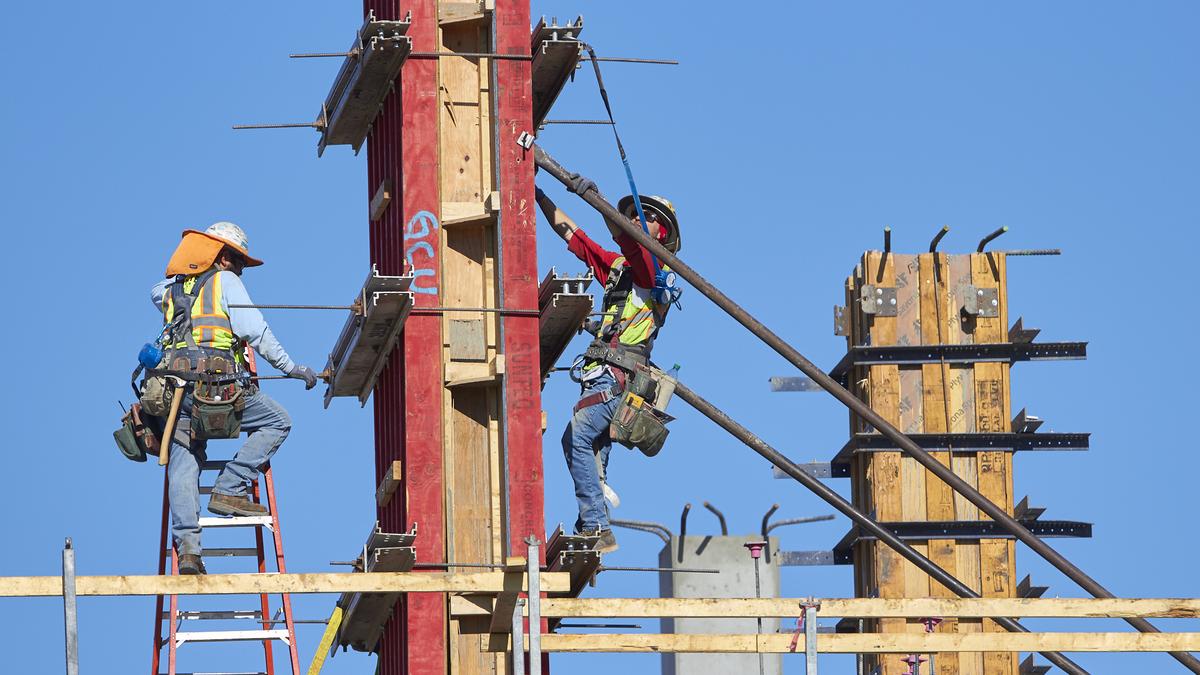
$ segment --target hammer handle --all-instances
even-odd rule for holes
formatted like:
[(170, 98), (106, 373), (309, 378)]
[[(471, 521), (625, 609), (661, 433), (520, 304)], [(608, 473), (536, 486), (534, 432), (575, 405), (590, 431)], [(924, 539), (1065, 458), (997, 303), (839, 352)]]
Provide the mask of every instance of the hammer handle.
[(177, 421), (178, 414), (181, 406), (182, 400), (184, 398), (182, 388), (176, 387), (173, 393), (172, 401), (169, 413), (164, 429), (164, 433), (160, 445), (158, 462), (160, 466), (167, 466), (170, 452), (170, 447), (173, 441), (173, 435)]

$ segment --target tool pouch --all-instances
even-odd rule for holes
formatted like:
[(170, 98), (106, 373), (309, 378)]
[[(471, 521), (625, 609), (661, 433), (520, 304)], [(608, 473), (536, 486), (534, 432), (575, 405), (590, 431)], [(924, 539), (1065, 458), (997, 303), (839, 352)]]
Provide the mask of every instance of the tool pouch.
[(120, 451), (126, 458), (136, 462), (146, 462), (147, 453), (157, 455), (159, 450), (159, 439), (156, 431), (142, 421), (140, 404), (135, 403), (128, 412), (124, 414), (120, 428), (114, 432), (114, 439)]
[(637, 449), (649, 458), (657, 455), (662, 448), (669, 433), (664, 421), (660, 418), (652, 406), (646, 403), (645, 399), (632, 391), (627, 391), (615, 412), (609, 428), (611, 440), (628, 447)]
[(141, 411), (148, 415), (159, 417), (166, 417), (169, 411), (175, 388), (169, 384), (165, 376), (158, 375), (146, 377), (141, 386), (140, 403)]
[(196, 383), (193, 395), (193, 402), (191, 416), (191, 434), (193, 440), (222, 439), (236, 438), (240, 435), (242, 415), (245, 407), (244, 389), (239, 382), (211, 383)]

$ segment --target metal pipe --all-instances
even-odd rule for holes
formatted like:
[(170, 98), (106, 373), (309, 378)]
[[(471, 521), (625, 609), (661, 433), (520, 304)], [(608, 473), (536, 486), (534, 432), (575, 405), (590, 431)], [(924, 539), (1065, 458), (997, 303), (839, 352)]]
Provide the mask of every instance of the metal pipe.
[(553, 124), (580, 125), (612, 125), (612, 121), (606, 120), (563, 119), (561, 120), (545, 120), (541, 122), (542, 125)]
[(699, 568), (673, 568), (651, 567), (638, 567), (620, 566), (616, 567), (600, 566), (597, 571), (618, 571), (641, 572), (674, 573), (690, 573), (717, 574), (721, 573), (719, 569)]
[(580, 629), (584, 628), (601, 629), (641, 629), (642, 625), (636, 624), (608, 623), (574, 623), (568, 624), (560, 622), (555, 628), (555, 631), (563, 629)]
[(541, 597), (540, 586), (540, 545), (537, 537), (531, 536), (525, 540), (528, 546), (527, 557), (528, 596), (529, 600), (529, 675), (541, 675), (541, 650), (540, 646), (541, 626), (540, 601)]
[(826, 514), (820, 516), (801, 518), (787, 519), (781, 520), (771, 524), (764, 532), (764, 537), (771, 531), (779, 527), (791, 525), (834, 520), (835, 516), (831, 514)]
[(802, 604), (805, 627), (805, 633), (806, 675), (818, 675), (817, 624), (817, 612), (821, 604), (810, 599)]
[[(1095, 597), (1110, 598), (1116, 597), (1096, 581), (1035, 535), (905, 435), (868, 405), (856, 397), (827, 374), (658, 242), (647, 235), (593, 190), (589, 190), (580, 197), (643, 246), (651, 251), (673, 270), (750, 331), (889, 440), (995, 521), (1004, 529)], [(535, 156), (537, 165), (565, 185), (569, 183), (571, 174), (535, 144)], [(1194, 673), (1200, 673), (1200, 661), (1188, 653), (1172, 652), (1173, 657)], [(1125, 619), (1140, 632), (1157, 633), (1158, 629), (1145, 619)], [(931, 250), (949, 229), (947, 225), (931, 244)], [(794, 470), (812, 482), (820, 482), (809, 477), (793, 464)]]
[(524, 640), (523, 631), (524, 613), (523, 608), (527, 601), (523, 598), (517, 600), (513, 608), (511, 629), (512, 637), (512, 646), (511, 651), (513, 675), (525, 675)]
[(664, 543), (669, 545), (670, 538), (675, 535), (665, 526), (660, 524), (647, 521), (641, 521), (610, 519), (610, 525), (643, 531), (654, 534), (662, 539)]
[(979, 242), (977, 249), (977, 253), (983, 253), (988, 244), (1000, 236), (1006, 233), (1009, 229), (1007, 226), (1003, 226), (985, 237)]
[[(827, 485), (803, 471), (799, 466), (681, 382), (677, 382), (676, 395), (819, 497), (924, 572), (960, 597), (977, 598), (981, 596), (872, 518), (864, 513)], [(1051, 652), (1042, 652), (1046, 658), (1067, 672), (1076, 675), (1087, 674), (1084, 669), (1060, 654)], [(995, 620), (1011, 632), (1029, 632), (1015, 620), (1001, 617)]]
[[(648, 64), (671, 65), (679, 65), (679, 61), (671, 59), (652, 59), (619, 57), (597, 57), (594, 60), (599, 62), (609, 62), (632, 63)], [(592, 60), (591, 56), (584, 56), (579, 60), (583, 61)]]
[(704, 501), (703, 506), (714, 514), (718, 518), (722, 536), (728, 536), (728, 531), (726, 519), (723, 513), (720, 511), (708, 501)]
[(948, 233), (950, 229), (949, 226), (944, 226), (935, 236), (930, 243), (929, 252), (931, 253), (935, 253), (938, 246), (943, 237)]
[(289, 58), (295, 59), (300, 58), (343, 58), (356, 56), (360, 53), (357, 48), (347, 52), (317, 53), (306, 53), (290, 54)]
[(64, 605), (65, 647), (66, 671), (67, 675), (79, 675), (78, 635), (77, 603), (76, 588), (75, 561), (75, 552), (72, 545), (72, 540), (68, 537), (65, 541), (62, 557), (63, 572), (62, 577)]
[(330, 305), (308, 304), (229, 304), (229, 308), (277, 309), (298, 310), (339, 310), (344, 311), (357, 309), (357, 305)]
[(767, 535), (769, 531), (768, 524), (770, 518), (780, 507), (779, 503), (775, 503), (771, 507), (764, 515), (761, 522), (760, 532), (764, 540), (767, 540)]
[[(459, 307), (433, 306), (412, 309), (410, 313), (417, 314), (456, 312), (465, 312), (496, 313), (509, 315), (540, 316), (540, 310), (532, 309), (514, 309), (490, 307)], [(359, 309), (358, 304), (346, 305), (297, 304), (229, 304), (229, 308), (277, 309), (286, 310), (322, 310), (355, 311)]]

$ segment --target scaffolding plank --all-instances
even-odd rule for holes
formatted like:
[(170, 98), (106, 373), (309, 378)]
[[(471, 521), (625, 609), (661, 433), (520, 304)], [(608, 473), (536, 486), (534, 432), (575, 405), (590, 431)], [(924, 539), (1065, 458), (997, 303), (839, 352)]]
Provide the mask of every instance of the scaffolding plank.
[(568, 80), (575, 71), (582, 52), (582, 45), (577, 38), (583, 27), (582, 16), (562, 26), (547, 24), (544, 16), (532, 31), (531, 48), (533, 59), (531, 67), (532, 113), (533, 127), (540, 127)]
[(539, 340), (541, 377), (544, 382), (572, 339), (578, 334), (593, 307), (594, 299), (587, 291), (593, 279), (590, 273), (578, 276), (564, 276), (551, 269), (539, 286), (538, 296), (539, 310)]
[(380, 375), (397, 343), (413, 305), (412, 274), (391, 276), (380, 274), (378, 266), (374, 265), (356, 299), (356, 309), (352, 310), (327, 360), (326, 370), (330, 374), (324, 400), (325, 408), (334, 397), (355, 396), (363, 406), (374, 389)]

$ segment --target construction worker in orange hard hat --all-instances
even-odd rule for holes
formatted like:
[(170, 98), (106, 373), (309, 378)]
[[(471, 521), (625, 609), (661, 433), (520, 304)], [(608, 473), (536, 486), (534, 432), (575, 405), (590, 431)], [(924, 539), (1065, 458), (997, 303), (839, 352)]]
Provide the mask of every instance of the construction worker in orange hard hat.
[[(611, 530), (606, 498), (616, 506), (618, 499), (606, 482), (609, 456), (613, 440), (651, 456), (656, 455), (667, 435), (664, 424), (648, 418), (633, 437), (620, 422), (625, 418), (630, 394), (639, 402), (650, 394), (649, 359), (653, 343), (673, 302), (656, 293), (656, 277), (660, 274), (654, 257), (615, 223), (606, 224), (621, 252), (607, 250), (595, 242), (539, 188), (536, 193), (537, 202), (553, 229), (567, 244), (568, 250), (584, 262), (603, 285), (602, 318), (588, 329), (596, 336), (588, 348), (572, 365), (572, 379), (581, 383), (581, 394), (562, 438), (562, 446), (574, 485), (580, 513), (574, 527), (577, 534), (599, 537), (597, 551), (611, 552), (618, 548)], [(678, 220), (673, 204), (660, 196), (640, 196), (647, 232), (674, 253), (681, 247)], [(618, 210), (642, 228), (632, 194), (620, 200)], [(567, 189), (581, 195), (596, 188), (593, 182), (576, 174)]]
[[(285, 409), (257, 388), (246, 371), (248, 346), (281, 372), (305, 382), (307, 390), (316, 386), (318, 375), (309, 367), (296, 364), (276, 339), (259, 311), (253, 305), (241, 280), (243, 269), (264, 264), (249, 254), (246, 233), (234, 223), (219, 222), (202, 231), (187, 229), (167, 266), (166, 277), (152, 288), (151, 299), (164, 315), (163, 355), (158, 367), (151, 367), (141, 389), (142, 410), (161, 417), (176, 397), (184, 397), (174, 406), (179, 415), (170, 439), (167, 467), (173, 542), (178, 553), (180, 574), (205, 574), (201, 546), (199, 472), (206, 458), (207, 440), (238, 437), (243, 430), (249, 433), (245, 443), (221, 471), (213, 486), (207, 509), (217, 515), (266, 516), (267, 508), (248, 499), (251, 482), (288, 435), (292, 423)], [(181, 388), (172, 388), (171, 381), (184, 383)]]

